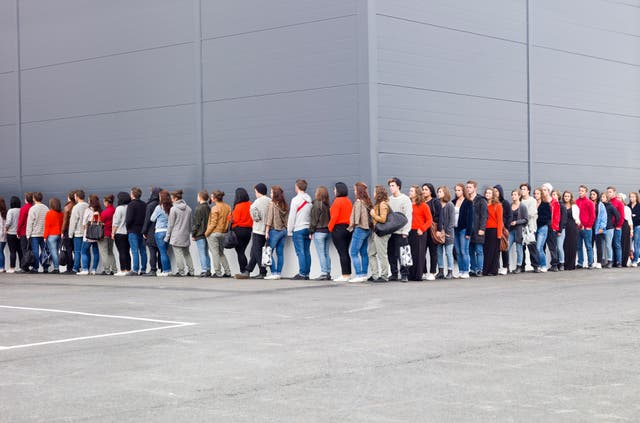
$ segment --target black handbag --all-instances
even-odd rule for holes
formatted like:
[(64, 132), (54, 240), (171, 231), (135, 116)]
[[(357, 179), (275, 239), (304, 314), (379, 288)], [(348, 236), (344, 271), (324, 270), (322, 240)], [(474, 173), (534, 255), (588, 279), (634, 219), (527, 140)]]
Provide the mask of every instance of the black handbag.
[(237, 247), (239, 243), (238, 240), (237, 235), (232, 229), (232, 224), (233, 220), (231, 220), (229, 224), (228, 231), (224, 234), (223, 239), (223, 247), (226, 249), (232, 249)]
[(67, 266), (69, 261), (68, 252), (65, 245), (63, 244), (59, 252), (58, 257), (58, 261), (60, 266)]
[(376, 223), (374, 231), (379, 236), (384, 236), (395, 232), (406, 225), (408, 221), (407, 217), (403, 213), (397, 212), (388, 213), (386, 221), (383, 223)]
[[(35, 263), (35, 256), (32, 250), (30, 240), (29, 240), (27, 248), (23, 251), (23, 260), (21, 260), (21, 265), (23, 267), (33, 266)], [(22, 261), (25, 261), (23, 265)]]
[(86, 231), (85, 238), (89, 240), (97, 241), (103, 239), (104, 235), (104, 226), (103, 222), (101, 222), (99, 216), (97, 221), (92, 219), (87, 226)]

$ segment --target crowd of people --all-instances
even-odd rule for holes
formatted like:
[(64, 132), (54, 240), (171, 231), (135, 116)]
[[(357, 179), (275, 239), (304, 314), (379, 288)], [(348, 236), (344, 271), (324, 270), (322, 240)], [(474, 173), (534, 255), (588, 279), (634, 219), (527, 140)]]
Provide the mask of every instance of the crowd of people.
[[(358, 182), (353, 186), (353, 198), (349, 198), (349, 187), (340, 181), (334, 185), (332, 203), (328, 187), (318, 186), (312, 199), (307, 193), (308, 184), (303, 178), (295, 181), (295, 196), (287, 203), (282, 187), (258, 183), (253, 188), (253, 202), (245, 188), (237, 188), (231, 205), (224, 201), (225, 193), (220, 190), (199, 192), (194, 212), (183, 198), (183, 192), (152, 188), (148, 202), (141, 201), (142, 191), (139, 187), (102, 198), (79, 189), (69, 192), (65, 204), (58, 198), (51, 198), (45, 206), (42, 192), (27, 192), (23, 199), (13, 196), (8, 203), (0, 196), (0, 272), (59, 273), (64, 265), (64, 272), (80, 275), (95, 275), (101, 263), (102, 275), (233, 277), (224, 249), (235, 249), (240, 270), (234, 278), (280, 279), (283, 267), (285, 239), (291, 235), (298, 262), (298, 272), (292, 279), (309, 280), (312, 259), (309, 245), (314, 242), (321, 274), (313, 279), (346, 282), (366, 282), (411, 281), (491, 276), (524, 272), (527, 253), (532, 272), (637, 266), (640, 256), (640, 205), (636, 191), (626, 195), (609, 186), (603, 192), (580, 185), (576, 199), (572, 192), (555, 190), (548, 182), (532, 191), (529, 183), (523, 183), (506, 196), (502, 186), (487, 187), (479, 192), (475, 180), (456, 184), (452, 193), (448, 186), (412, 185), (404, 195), (400, 178), (390, 178), (386, 186), (374, 186), (371, 199), (366, 183)], [(339, 256), (340, 272), (333, 276), (329, 247), (332, 242)], [(196, 276), (189, 248), (192, 241), (196, 244), (201, 272)], [(5, 245), (9, 252), (9, 267), (5, 267)], [(171, 250), (175, 258), (173, 267), (168, 254)], [(401, 222), (390, 230), (392, 222)]]

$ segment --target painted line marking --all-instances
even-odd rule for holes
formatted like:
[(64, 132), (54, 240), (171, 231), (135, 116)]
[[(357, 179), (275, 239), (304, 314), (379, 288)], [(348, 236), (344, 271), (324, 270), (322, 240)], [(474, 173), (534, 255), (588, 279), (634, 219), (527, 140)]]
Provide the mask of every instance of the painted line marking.
[(8, 306), (0, 305), (0, 308), (7, 309), (48, 312), (87, 316), (96, 317), (129, 320), (157, 323), (162, 323), (167, 324), (164, 326), (127, 331), (115, 332), (104, 334), (78, 337), (26, 344), (7, 346), (0, 346), (0, 351), (38, 346), (71, 342), (83, 340), (94, 339), (131, 334), (175, 328), (197, 325), (197, 323), (172, 321), (128, 316), (101, 314), (64, 310), (39, 308)]

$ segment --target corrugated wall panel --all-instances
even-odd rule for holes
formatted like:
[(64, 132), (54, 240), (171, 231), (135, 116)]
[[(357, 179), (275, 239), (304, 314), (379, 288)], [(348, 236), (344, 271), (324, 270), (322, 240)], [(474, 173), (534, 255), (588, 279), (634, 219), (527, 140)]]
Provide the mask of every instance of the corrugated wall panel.
[(16, 124), (18, 121), (18, 72), (7, 72), (9, 73), (0, 74), (0, 125)]
[(0, 0), (0, 74), (17, 70), (17, 29), (16, 0)]

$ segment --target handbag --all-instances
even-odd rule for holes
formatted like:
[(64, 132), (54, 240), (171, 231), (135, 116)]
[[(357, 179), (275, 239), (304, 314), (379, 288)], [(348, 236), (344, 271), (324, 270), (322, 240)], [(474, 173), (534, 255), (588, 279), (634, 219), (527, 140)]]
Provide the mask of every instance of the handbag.
[(408, 267), (413, 266), (413, 262), (411, 252), (410, 245), (400, 246), (400, 262), (402, 266), (404, 266)]
[(435, 222), (433, 222), (430, 228), (430, 231), (432, 239), (435, 244), (444, 244), (445, 242), (445, 232), (444, 230), (440, 231), (438, 231), (438, 224)]
[(525, 225), (522, 230), (523, 232), (523, 242), (522, 240), (523, 245), (533, 244), (536, 242), (536, 238), (535, 233), (528, 227), (530, 226)]
[(63, 244), (60, 249), (58, 257), (58, 261), (60, 266), (67, 266), (69, 261), (68, 252), (65, 245)]
[(261, 262), (263, 266), (270, 266), (272, 263), (272, 249), (270, 246), (266, 245), (262, 247), (262, 257)]
[(239, 243), (238, 240), (237, 235), (232, 229), (232, 225), (233, 219), (232, 219), (229, 224), (227, 232), (224, 234), (223, 239), (223, 247), (226, 249), (232, 249), (237, 247)]
[(98, 220), (92, 219), (87, 226), (86, 231), (85, 238), (89, 240), (96, 241), (101, 240), (104, 236), (104, 225), (100, 218), (98, 214)]
[(505, 228), (503, 226), (503, 228), (500, 240), (500, 251), (504, 251), (502, 252), (508, 251), (509, 247), (509, 231)]
[(392, 211), (388, 213), (386, 221), (383, 223), (376, 223), (374, 231), (378, 236), (384, 236), (395, 232), (403, 227), (408, 223), (408, 218), (402, 213)]
[(40, 264), (42, 265), (43, 269), (47, 270), (50, 265), (51, 257), (51, 253), (48, 246), (46, 242), (45, 242), (42, 247), (39, 259)]
[(27, 241), (29, 241), (27, 247), (23, 252), (23, 256), (24, 266), (21, 259), (21, 267), (27, 268), (29, 266), (33, 266), (35, 263), (35, 256), (32, 250), (30, 240)]

